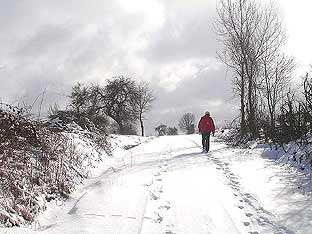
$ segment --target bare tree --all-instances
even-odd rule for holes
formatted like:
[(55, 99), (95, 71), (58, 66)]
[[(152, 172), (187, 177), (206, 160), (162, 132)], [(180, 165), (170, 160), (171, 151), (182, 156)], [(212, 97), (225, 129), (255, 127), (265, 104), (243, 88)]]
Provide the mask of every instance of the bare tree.
[(162, 136), (166, 135), (167, 131), (167, 126), (163, 124), (161, 124), (155, 128), (155, 130), (158, 134), (158, 136)]
[(99, 131), (104, 134), (106, 134), (106, 126), (108, 123), (107, 116), (102, 110), (98, 109), (99, 103), (99, 99), (93, 95), (92, 89), (95, 87), (91, 86), (86, 86), (80, 83), (78, 83), (73, 86), (70, 96), (69, 94), (70, 102), (68, 106), (65, 110), (61, 110), (56, 104), (54, 107), (50, 107), (49, 114), (49, 118), (52, 119), (58, 118), (65, 123), (73, 121), (81, 127), (90, 131)]
[(308, 76), (310, 75), (307, 73), (305, 78), (304, 81), (304, 92), (305, 102), (303, 105), (305, 113), (305, 122), (309, 125), (308, 127), (311, 132), (312, 130), (312, 78)]
[(183, 115), (179, 122), (179, 128), (183, 131), (184, 131), (188, 134), (193, 134), (195, 129), (194, 125), (195, 123), (195, 118), (194, 114), (190, 113), (187, 113)]
[(285, 40), (284, 31), (276, 9), (273, 4), (269, 5), (262, 5), (255, 0), (221, 0), (217, 9), (218, 18), (216, 27), (219, 38), (223, 45), (223, 49), (219, 54), (220, 59), (235, 72), (234, 89), (240, 97), (241, 110), (241, 132), (244, 136), (246, 129), (255, 137), (258, 134), (256, 121), (257, 113), (257, 108), (259, 97), (259, 87), (261, 83), (261, 63), (264, 57), (270, 57), (278, 51)]
[(79, 117), (87, 112), (86, 109), (88, 108), (89, 104), (89, 88), (81, 84), (82, 83), (77, 83), (77, 84), (73, 86), (70, 96), (69, 96), (71, 101), (70, 106), (70, 107), (77, 117)]
[(289, 85), (291, 78), (292, 73), (295, 67), (294, 60), (292, 57), (288, 57), (283, 54), (272, 53), (270, 57), (264, 57), (262, 61), (263, 71), (263, 78), (264, 80), (262, 86), (262, 93), (265, 100), (266, 105), (270, 120), (270, 134), (273, 139), (275, 136), (275, 124), (277, 112), (277, 107), (281, 105), (287, 92), (289, 89)]
[(167, 135), (177, 135), (178, 134), (178, 130), (175, 126), (173, 127), (168, 127), (167, 131)]
[(254, 1), (238, 0), (220, 0), (217, 10), (218, 18), (216, 25), (217, 32), (220, 40), (223, 45), (223, 49), (219, 53), (219, 58), (237, 74), (233, 82), (234, 86), (234, 91), (236, 91), (240, 97), (241, 127), (241, 133), (245, 135), (246, 125), (246, 98), (248, 77), (248, 73), (250, 69), (248, 65), (248, 52), (251, 46), (252, 34), (255, 33), (252, 29), (256, 28), (255, 26), (258, 19), (256, 12), (256, 5)]
[(155, 98), (151, 89), (148, 84), (149, 83), (143, 82), (137, 86), (137, 89), (134, 101), (135, 105), (136, 113), (137, 111), (138, 118), (140, 122), (141, 131), (141, 135), (144, 136), (144, 121), (143, 123), (145, 113), (150, 110), (152, 102), (156, 99)]
[(135, 125), (138, 120), (140, 121), (141, 131), (142, 135), (144, 135), (144, 116), (146, 112), (150, 110), (152, 102), (155, 100), (151, 89), (148, 84), (143, 82), (138, 84), (130, 78), (122, 76), (119, 76), (107, 81), (107, 85), (103, 86), (96, 84), (89, 86), (84, 86), (79, 83), (73, 87), (72, 92), (70, 96), (71, 100), (70, 109), (71, 113), (82, 127), (85, 128), (90, 121), (96, 126), (98, 130), (103, 129), (105, 132), (105, 127), (108, 123), (107, 117), (109, 117), (115, 121), (118, 125), (119, 131), (122, 134), (134, 134), (136, 131)]
[(129, 124), (133, 124), (137, 119), (135, 105), (134, 101), (137, 93), (136, 90), (136, 85), (134, 81), (129, 78), (122, 76), (115, 77), (111, 80), (108, 80), (106, 86), (102, 87), (98, 85), (94, 85), (91, 89), (91, 95), (93, 100), (98, 100), (98, 102), (94, 108), (97, 112), (102, 111), (111, 118), (118, 124), (120, 133), (123, 134), (127, 134), (126, 130), (129, 128)]

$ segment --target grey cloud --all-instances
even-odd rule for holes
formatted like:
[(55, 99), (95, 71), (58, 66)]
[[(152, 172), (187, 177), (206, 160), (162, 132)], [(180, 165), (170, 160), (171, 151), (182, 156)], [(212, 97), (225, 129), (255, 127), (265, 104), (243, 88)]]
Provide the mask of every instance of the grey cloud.
[(153, 128), (162, 123), (172, 126), (177, 126), (179, 119), (183, 114), (189, 112), (194, 113), (197, 119), (207, 110), (209, 110), (214, 118), (217, 124), (222, 125), (225, 120), (230, 121), (238, 112), (238, 108), (235, 98), (233, 101), (233, 94), (231, 88), (231, 77), (222, 69), (218, 70), (205, 70), (201, 72), (195, 77), (191, 79), (181, 81), (177, 86), (175, 90), (171, 92), (166, 91), (164, 88), (158, 87), (157, 92), (157, 99), (154, 104), (154, 109), (148, 115), (149, 134), (153, 134)]
[(145, 56), (153, 61), (166, 62), (173, 60), (179, 60), (195, 58), (215, 57), (216, 53), (217, 43), (213, 25), (215, 13), (214, 6), (208, 1), (198, 1), (191, 4), (187, 4), (180, 1), (167, 1), (163, 3), (168, 5), (166, 13), (167, 13), (166, 21), (160, 30), (151, 34), (149, 47), (144, 52), (144, 56)]
[[(150, 130), (159, 121), (174, 123), (182, 113), (189, 110), (199, 115), (205, 109), (210, 108), (220, 120), (230, 115), (225, 109), (229, 109), (228, 99), (231, 95), (229, 81), (224, 80), (223, 68), (214, 65), (215, 52), (217, 47), (212, 25), (212, 20), (215, 10), (214, 1), (198, 0), (191, 1), (183, 0), (154, 0), (161, 4), (157, 17), (150, 19), (149, 11), (128, 11), (117, 1), (91, 1), (77, 0), (63, 1), (59, 0), (51, 1), (35, 1), (0, 0), (1, 5), (0, 14), (0, 24), (2, 31), (0, 37), (0, 79), (2, 83), (0, 87), (0, 97), (3, 101), (10, 102), (17, 100), (26, 100), (30, 103), (41, 93), (46, 89), (45, 102), (47, 106), (56, 102), (64, 105), (66, 101), (66, 95), (75, 82), (102, 82), (114, 75), (125, 74), (141, 80), (150, 81), (155, 89), (155, 93), (158, 98), (149, 117)], [(175, 89), (169, 92), (164, 81), (173, 82), (168, 79), (167, 74), (173, 74), (179, 79), (174, 83)], [(178, 70), (191, 63), (191, 68), (196, 70), (195, 74), (186, 72), (181, 74)], [(151, 20), (151, 25), (147, 24), (148, 20)]]
[(37, 59), (41, 56), (47, 56), (51, 51), (59, 53), (63, 50), (70, 44), (70, 40), (75, 36), (74, 30), (70, 27), (66, 27), (63, 25), (59, 26), (53, 25), (42, 25), (35, 33), (34, 35), (30, 36), (30, 38), (26, 39), (22, 43), (18, 49), (13, 53), (13, 56), (18, 57), (30, 57), (33, 59)]
[[(118, 22), (112, 22), (111, 17), (116, 17), (122, 21), (122, 17), (117, 17), (121, 11), (117, 4), (102, 1), (97, 4), (88, 4), (84, 1), (75, 1), (69, 2), (57, 1), (49, 2), (37, 1), (33, 4), (23, 1), (3, 1), (1, 13), (2, 21), (7, 21), (10, 26), (3, 27), (3, 31), (0, 37), (0, 48), (3, 53), (0, 56), (0, 62), (3, 67), (0, 71), (0, 79), (9, 79), (9, 82), (0, 87), (1, 97), (5, 100), (14, 100), (26, 96), (33, 96), (42, 91), (43, 87), (51, 87), (52, 90), (57, 86), (70, 88), (73, 83), (77, 81), (84, 81), (89, 77), (93, 70), (99, 67), (106, 67), (108, 71), (111, 65), (118, 59), (123, 60), (113, 42), (115, 34), (121, 34), (112, 31), (113, 25)], [(123, 23), (119, 22), (121, 27), (125, 27)], [(127, 33), (123, 28), (120, 31)], [(124, 20), (129, 20), (126, 15)]]

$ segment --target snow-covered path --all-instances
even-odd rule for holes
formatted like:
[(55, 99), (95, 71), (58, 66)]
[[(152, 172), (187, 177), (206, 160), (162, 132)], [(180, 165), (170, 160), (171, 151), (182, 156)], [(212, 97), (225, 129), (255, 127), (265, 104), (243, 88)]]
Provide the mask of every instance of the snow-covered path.
[[(261, 180), (252, 182), (259, 183), (260, 190), (249, 181), (253, 177), (252, 166), (247, 159), (242, 162), (235, 158), (240, 151), (229, 148), (223, 143), (213, 142), (211, 152), (207, 154), (201, 152), (199, 135), (184, 136), (160, 137), (129, 150), (126, 159), (123, 163), (103, 172), (100, 176), (90, 179), (86, 185), (80, 189), (78, 197), (55, 210), (51, 210), (40, 219), (40, 225), (36, 225), (36, 231), (29, 229), (5, 229), (5, 233), (41, 233), (48, 234), (53, 233), (76, 234), (174, 234), (231, 234), (242, 233), (261, 234), (272, 233), (276, 234), (297, 233), (283, 226), (281, 220), (292, 212), (279, 212), (285, 216), (277, 217), (272, 212), (272, 199), (262, 199), (262, 193), (267, 197), (274, 199), (273, 194), (268, 194), (265, 186), (268, 182), (264, 179), (273, 175), (264, 174)], [(284, 189), (278, 181), (267, 184), (271, 190), (280, 186), (280, 190), (273, 190), (278, 193)], [(267, 167), (266, 161), (261, 158), (255, 164), (259, 167)], [(246, 162), (250, 164), (246, 174), (241, 166)], [(312, 215), (308, 211), (305, 215)], [(306, 207), (309, 211), (311, 207)], [(304, 231), (299, 233), (309, 233)]]

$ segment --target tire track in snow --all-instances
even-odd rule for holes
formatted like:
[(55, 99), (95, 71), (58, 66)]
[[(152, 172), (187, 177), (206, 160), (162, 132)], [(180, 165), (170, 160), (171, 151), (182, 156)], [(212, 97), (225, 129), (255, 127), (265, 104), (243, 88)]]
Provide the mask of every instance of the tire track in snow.
[(146, 198), (144, 204), (144, 209), (141, 216), (139, 228), (137, 233), (140, 234), (142, 233), (143, 226), (145, 217), (145, 215), (148, 203), (148, 196), (144, 197)]

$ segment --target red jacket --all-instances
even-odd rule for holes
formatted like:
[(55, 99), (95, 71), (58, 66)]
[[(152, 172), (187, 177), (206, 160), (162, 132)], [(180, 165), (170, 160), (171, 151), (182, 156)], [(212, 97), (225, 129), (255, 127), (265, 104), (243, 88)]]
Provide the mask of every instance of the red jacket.
[(198, 126), (199, 132), (204, 133), (208, 132), (212, 132), (214, 135), (215, 131), (215, 127), (213, 119), (209, 116), (205, 115), (206, 116), (202, 116), (199, 122)]

